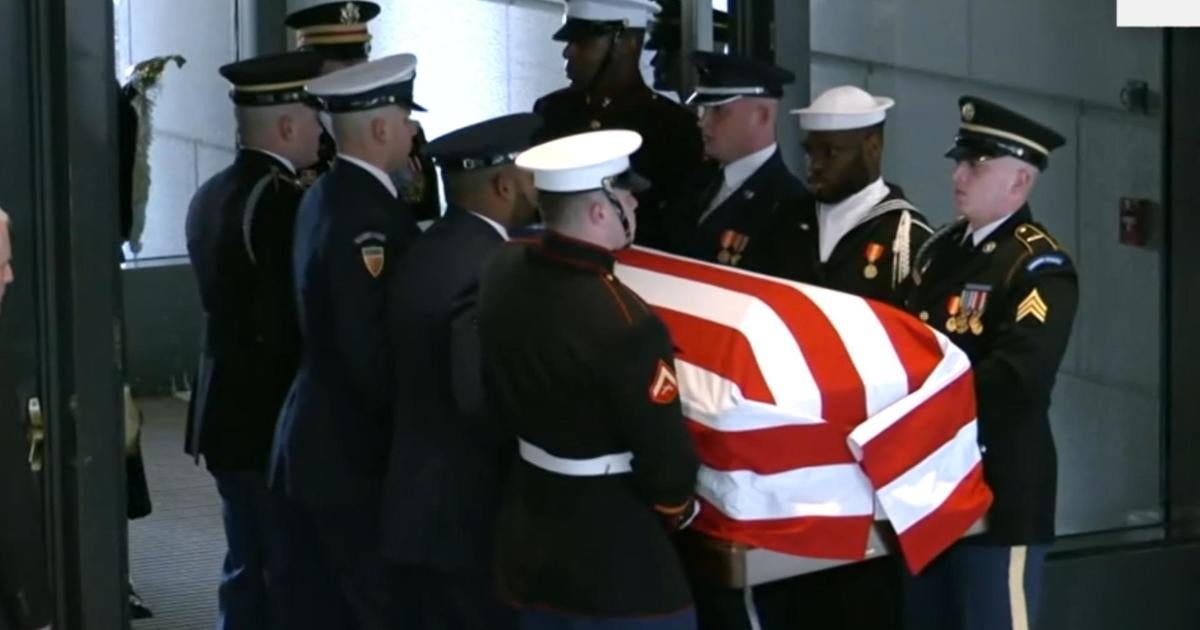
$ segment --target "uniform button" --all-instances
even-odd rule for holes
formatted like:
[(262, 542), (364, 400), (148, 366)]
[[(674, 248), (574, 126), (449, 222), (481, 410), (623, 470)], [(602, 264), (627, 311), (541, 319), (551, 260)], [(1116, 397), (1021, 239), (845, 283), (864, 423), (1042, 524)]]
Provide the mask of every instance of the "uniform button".
[(801, 229), (806, 231), (810, 229), (810, 228), (809, 224), (805, 223), (803, 223), (799, 225), (800, 229)]
[(612, 274), (608, 274), (604, 277), (609, 281), (614, 281), (615, 278), (614, 277)]
[(601, 128), (601, 122), (597, 120), (593, 120), (590, 124), (590, 128), (593, 130), (597, 130)]
[(930, 314), (926, 311), (922, 311), (919, 313), (919, 317), (921, 321), (926, 322), (929, 320)]

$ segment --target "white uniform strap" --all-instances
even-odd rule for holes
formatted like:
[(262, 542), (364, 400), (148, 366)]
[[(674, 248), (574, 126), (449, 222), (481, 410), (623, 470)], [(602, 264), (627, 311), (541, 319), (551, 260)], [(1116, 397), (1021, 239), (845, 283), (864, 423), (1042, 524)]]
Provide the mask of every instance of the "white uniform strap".
[(244, 248), (252, 264), (257, 265), (256, 257), (253, 250), (252, 230), (258, 202), (262, 196), (266, 188), (276, 177), (277, 172), (272, 168), (272, 172), (260, 179), (251, 191), (247, 199), (243, 213), (242, 232)]
[(592, 477), (622, 474), (632, 472), (633, 453), (629, 452), (605, 455), (587, 459), (569, 459), (556, 456), (522, 439), (519, 439), (519, 453), (522, 459), (534, 466), (544, 470), (566, 476), (577, 477)]

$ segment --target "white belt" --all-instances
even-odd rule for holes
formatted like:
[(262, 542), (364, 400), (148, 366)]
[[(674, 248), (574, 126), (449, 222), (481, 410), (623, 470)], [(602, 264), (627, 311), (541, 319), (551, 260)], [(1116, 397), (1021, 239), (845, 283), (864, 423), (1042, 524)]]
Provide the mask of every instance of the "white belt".
[(587, 459), (569, 459), (556, 456), (522, 439), (519, 439), (519, 455), (527, 462), (541, 469), (566, 476), (579, 477), (590, 477), (622, 474), (632, 472), (633, 453), (629, 452), (605, 455)]

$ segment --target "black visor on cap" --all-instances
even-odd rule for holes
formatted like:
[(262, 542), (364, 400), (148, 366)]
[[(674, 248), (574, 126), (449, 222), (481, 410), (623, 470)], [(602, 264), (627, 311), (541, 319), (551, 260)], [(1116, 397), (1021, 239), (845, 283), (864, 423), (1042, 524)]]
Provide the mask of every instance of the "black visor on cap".
[(632, 169), (630, 169), (620, 174), (607, 178), (611, 183), (612, 187), (628, 190), (634, 193), (639, 193), (647, 191), (651, 188), (651, 182)]
[(576, 18), (568, 18), (562, 26), (553, 36), (554, 40), (568, 43), (580, 41), (596, 37), (607, 36), (625, 29), (624, 23), (620, 21), (600, 21), (584, 20)]
[(468, 171), (484, 169), (514, 162), (517, 155), (533, 146), (535, 137), (542, 126), (543, 120), (539, 114), (520, 113), (503, 116), (471, 125), (441, 136), (425, 146), (422, 152), (433, 159), (437, 165), (448, 171)]
[(961, 129), (954, 145), (946, 152), (945, 156), (956, 161), (973, 160), (981, 158), (1014, 157), (1029, 163), (1041, 170), (1045, 170), (1049, 159), (1045, 154), (1032, 148), (1019, 143)]

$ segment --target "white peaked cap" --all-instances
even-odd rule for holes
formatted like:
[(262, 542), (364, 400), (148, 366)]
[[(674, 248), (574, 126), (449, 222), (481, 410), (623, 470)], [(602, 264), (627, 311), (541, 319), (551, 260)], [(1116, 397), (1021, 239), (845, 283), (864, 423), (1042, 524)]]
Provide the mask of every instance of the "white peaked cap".
[(646, 28), (653, 16), (660, 12), (661, 8), (656, 2), (649, 0), (569, 0), (566, 4), (564, 17), (597, 22), (622, 21), (629, 28)]
[(812, 131), (833, 131), (866, 128), (877, 124), (886, 120), (886, 111), (895, 105), (895, 101), (889, 97), (875, 96), (857, 87), (846, 85), (832, 88), (822, 93), (808, 107), (791, 111), (798, 116), (801, 128)]
[(347, 67), (314, 80), (308, 84), (308, 91), (314, 95), (325, 96), (343, 96), (365, 93), (388, 85), (408, 82), (414, 79), (417, 66), (417, 59), (415, 55), (404, 53), (381, 58), (367, 63)]
[(604, 130), (565, 137), (536, 146), (520, 154), (516, 160), (517, 167), (533, 172), (536, 187), (540, 190), (553, 193), (569, 193), (589, 191), (603, 188), (605, 179), (626, 173), (630, 168), (629, 157), (641, 147), (642, 137), (636, 132), (625, 130)]

